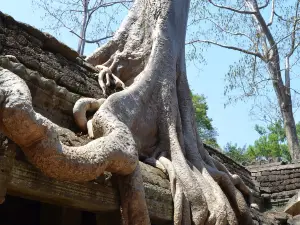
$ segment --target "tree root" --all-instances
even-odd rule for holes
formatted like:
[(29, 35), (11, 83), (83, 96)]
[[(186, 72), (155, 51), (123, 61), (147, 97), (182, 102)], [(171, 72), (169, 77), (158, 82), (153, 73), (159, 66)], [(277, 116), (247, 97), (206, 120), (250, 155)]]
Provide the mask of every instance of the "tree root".
[[(229, 173), (226, 168), (212, 159), (204, 148), (197, 132), (185, 67), (185, 35), (189, 5), (189, 1), (175, 0), (136, 0), (133, 7), (124, 23), (116, 33), (114, 39), (86, 59), (99, 69), (99, 84), (104, 93), (111, 80), (117, 85), (124, 88), (126, 82), (127, 88), (108, 97), (102, 105), (96, 99), (82, 100), (74, 108), (76, 122), (82, 130), (86, 130), (97, 139), (84, 146), (78, 147), (69, 147), (61, 144), (55, 131), (57, 127), (47, 119), (36, 113), (32, 108), (30, 93), (24, 82), (14, 74), (4, 70), (0, 70), (0, 91), (5, 97), (1, 98), (0, 127), (8, 137), (19, 144), (29, 159), (47, 175), (60, 179), (80, 181), (93, 179), (105, 170), (121, 175), (119, 179), (123, 221), (124, 225), (150, 225), (145, 199), (143, 185), (138, 165), (138, 156), (155, 157), (153, 153), (158, 147), (164, 153), (152, 163), (168, 172), (174, 204), (174, 224), (179, 225), (235, 225), (239, 224), (248, 225), (254, 224), (244, 197), (249, 201), (251, 193), (239, 178)], [(92, 119), (86, 118), (85, 112), (90, 109), (97, 110)]]
[(132, 173), (137, 165), (138, 159), (135, 143), (128, 128), (123, 124), (108, 111), (101, 111), (102, 115), (99, 121), (103, 121), (103, 136), (81, 147), (70, 147), (64, 145), (60, 142), (56, 131), (59, 127), (33, 110), (30, 92), (25, 82), (16, 75), (9, 71), (0, 67), (0, 93), (2, 93), (2, 97), (0, 113), (0, 129), (3, 133), (20, 146), (30, 161), (40, 169), (47, 175), (58, 179), (76, 181), (88, 181), (96, 178), (104, 172), (104, 170), (126, 175)]
[[(99, 71), (98, 80), (98, 82), (101, 88), (104, 95), (107, 96), (106, 89), (108, 87), (111, 85), (111, 79), (112, 79), (114, 84), (116, 88), (120, 88), (125, 89), (125, 85), (117, 76), (112, 73), (111, 68), (109, 68), (105, 66), (101, 65), (97, 65), (96, 67)], [(106, 82), (105, 84), (104, 79), (105, 77)]]
[(76, 102), (73, 108), (73, 115), (76, 123), (79, 128), (83, 131), (87, 131), (92, 134), (93, 132), (91, 125), (88, 126), (88, 120), (91, 121), (89, 117), (88, 119), (86, 116), (86, 112), (96, 112), (104, 102), (106, 100), (103, 98), (97, 100), (92, 98), (82, 98), (77, 101)]

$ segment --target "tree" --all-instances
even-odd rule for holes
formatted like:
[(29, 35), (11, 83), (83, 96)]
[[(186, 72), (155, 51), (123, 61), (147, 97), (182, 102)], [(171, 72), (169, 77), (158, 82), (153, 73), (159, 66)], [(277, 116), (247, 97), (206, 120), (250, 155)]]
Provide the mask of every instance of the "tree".
[(218, 135), (216, 130), (213, 126), (212, 123), (212, 119), (208, 117), (207, 113), (208, 107), (205, 96), (191, 93), (191, 94), (193, 105), (195, 112), (195, 117), (197, 125), (197, 128), (199, 135), (205, 143), (217, 148), (219, 148), (216, 137)]
[[(237, 144), (227, 143), (224, 148), (225, 154), (234, 160), (240, 163), (247, 162), (254, 160), (276, 158), (278, 157), (285, 161), (290, 161), (291, 159), (290, 153), (289, 153), (287, 144), (286, 137), (282, 121), (279, 120), (270, 124), (266, 127), (256, 125), (255, 129), (260, 136), (254, 143), (246, 148), (246, 146), (242, 147), (238, 147)], [(297, 134), (300, 138), (300, 123), (296, 123), (297, 130)]]
[(281, 121), (277, 121), (277, 122), (268, 126), (267, 125), (267, 129), (261, 126), (256, 125), (255, 130), (261, 135), (259, 139), (254, 142), (254, 144), (249, 146), (247, 150), (247, 154), (248, 154), (250, 158), (255, 159), (262, 157), (269, 158), (281, 157), (282, 158), (289, 161), (291, 160), (291, 157), (289, 153), (287, 144), (286, 143), (286, 136), (284, 130), (283, 125)]
[[(120, 10), (128, 8), (132, 0), (61, 0), (32, 0), (33, 4), (45, 11), (44, 19), (49, 20), (49, 25), (48, 29), (57, 33), (62, 28), (66, 29), (78, 38), (78, 46), (77, 51), (80, 55), (84, 55), (85, 45), (88, 44), (98, 44), (107, 39), (112, 37), (112, 25), (117, 22), (116, 16)], [(101, 36), (98, 35), (103, 33), (107, 35)], [(105, 14), (105, 17), (101, 16)]]
[[(279, 0), (242, 0), (236, 1), (230, 5), (223, 5), (223, 1), (215, 0), (210, 0), (195, 3), (194, 11), (196, 16), (190, 21), (193, 26), (200, 21), (205, 21), (210, 24), (206, 30), (201, 27), (201, 31), (195, 32), (193, 38), (187, 43), (192, 44), (199, 43), (218, 46), (231, 50), (240, 52), (242, 56), (238, 62), (231, 66), (229, 72), (226, 76), (228, 83), (225, 93), (229, 96), (229, 100), (239, 100), (255, 96), (264, 96), (269, 94), (270, 88), (274, 91), (284, 124), (288, 145), (292, 158), (296, 159), (300, 157), (300, 149), (298, 140), (293, 112), (292, 93), (299, 93), (291, 84), (293, 73), (293, 69), (299, 60), (300, 56), (299, 45), (299, 6), (300, 2), (297, 0), (287, 2)], [(243, 94), (236, 97), (229, 95), (229, 93), (236, 90), (241, 90)], [(200, 8), (206, 9), (199, 12)]]
[[(224, 148), (225, 154), (237, 162), (241, 163), (245, 162), (249, 162), (253, 160), (276, 158), (280, 158), (285, 161), (291, 161), (291, 157), (288, 149), (286, 137), (282, 121), (279, 120), (273, 123), (272, 123), (265, 127), (257, 125), (256, 124), (255, 129), (260, 136), (254, 143), (246, 148), (246, 146), (242, 147), (238, 147), (237, 144), (227, 143)], [(300, 137), (300, 123), (297, 123), (296, 126), (297, 132), (297, 136)]]
[[(153, 1), (137, 0), (118, 31), (114, 35), (113, 39), (85, 59), (99, 69), (98, 79), (103, 89), (108, 89), (110, 84), (122, 81), (126, 86), (125, 90), (112, 94), (106, 99), (81, 98), (74, 106), (75, 115), (83, 128), (93, 132), (95, 140), (90, 141), (87, 145), (75, 147), (66, 146), (59, 141), (56, 124), (34, 111), (29, 89), (21, 78), (8, 70), (0, 69), (0, 128), (2, 132), (20, 146), (29, 160), (48, 176), (63, 180), (80, 181), (93, 180), (105, 171), (113, 172), (118, 175), (123, 224), (150, 224), (144, 193), (143, 184), (138, 160), (141, 155), (158, 159), (157, 163), (168, 171), (174, 203), (174, 224), (254, 224), (247, 203), (251, 203), (251, 193), (239, 177), (228, 172), (224, 165), (211, 157), (204, 147), (198, 135), (193, 106), (186, 74), (185, 57), (185, 39), (189, 7), (189, 1), (175, 0), (161, 0)], [(89, 122), (85, 117), (85, 111), (90, 107), (98, 109)], [(15, 62), (11, 66), (21, 66)]]
[(227, 143), (224, 148), (224, 153), (229, 157), (235, 161), (239, 163), (246, 163), (250, 161), (250, 159), (247, 154), (247, 150), (246, 145), (242, 147), (238, 147), (237, 144)]

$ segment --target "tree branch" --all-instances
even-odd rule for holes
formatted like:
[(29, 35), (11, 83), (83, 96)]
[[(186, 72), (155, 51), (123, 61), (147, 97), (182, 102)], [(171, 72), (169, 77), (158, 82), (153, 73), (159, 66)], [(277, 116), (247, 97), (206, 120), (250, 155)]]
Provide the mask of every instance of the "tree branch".
[(49, 13), (48, 14), (54, 18), (64, 27), (70, 30), (73, 30), (67, 26), (63, 21), (62, 19), (61, 19), (64, 13), (66, 13), (66, 11), (63, 11), (59, 16), (52, 12), (47, 8), (44, 8), (45, 11)]
[[(68, 6), (68, 7), (73, 6), (78, 6), (78, 3), (82, 0), (75, 1), (77, 2), (71, 1), (64, 1), (66, 0), (63, 1), (59, 0), (55, 0), (54, 2)], [(43, 3), (48, 2), (50, 1), (48, 0), (43, 0), (42, 1)], [(38, 0), (40, 1), (41, 1), (41, 0)]]
[[(224, 9), (232, 11), (237, 13), (244, 14), (255, 14), (256, 12), (257, 11), (253, 11), (241, 10), (235, 9), (229, 6), (220, 5), (215, 3), (211, 0), (209, 0), (210, 3), (216, 7), (221, 8), (219, 9)], [(262, 9), (268, 6), (269, 2), (269, 0), (266, 0), (266, 2), (263, 6), (259, 7), (258, 8), (258, 9)]]
[(261, 6), (258, 7), (259, 10), (266, 8), (269, 4), (270, 1), (268, 0), (266, 0), (265, 4)]
[(290, 69), (289, 56), (286, 56), (285, 61), (285, 80), (286, 94), (289, 94), (290, 96)]
[(128, 8), (123, 2), (121, 3), (123, 7), (124, 7), (128, 10), (129, 10), (129, 6)]
[(109, 38), (112, 38), (114, 36), (112, 35), (108, 36), (102, 38), (91, 40), (85, 40), (86, 43), (97, 43), (103, 40), (105, 40)]
[(90, 9), (89, 8), (89, 12), (93, 13), (94, 12), (100, 8), (108, 7), (116, 4), (132, 3), (134, 1), (132, 0), (122, 0), (120, 1), (110, 2), (102, 4), (102, 2), (98, 2), (100, 3), (96, 6)]
[(204, 43), (211, 44), (228, 49), (229, 49), (241, 52), (247, 54), (252, 55), (258, 57), (264, 61), (265, 61), (263, 56), (258, 52), (254, 52), (250, 51), (240, 48), (233, 46), (226, 45), (218, 43), (213, 41), (205, 40), (194, 40), (186, 43), (187, 45), (195, 43)]
[(211, 19), (209, 18), (204, 18), (202, 19), (207, 20), (209, 21), (215, 25), (217, 27), (223, 32), (227, 33), (234, 36), (243, 36), (247, 38), (254, 44), (255, 44), (253, 40), (246, 34), (241, 32), (231, 32), (227, 30), (221, 26)]
[(275, 10), (275, 0), (272, 0), (272, 7), (270, 19), (269, 24), (268, 22), (267, 26), (271, 26), (273, 22)]
[(83, 40), (87, 43), (97, 43), (103, 40), (113, 37), (111, 34), (111, 36), (107, 36), (102, 38), (91, 40), (87, 40), (81, 37), (77, 33), (70, 29), (69, 32), (70, 32), (79, 38)]
[(262, 13), (258, 10), (257, 1), (255, 0), (246, 0), (249, 9), (256, 11), (258, 12), (254, 14), (253, 13), (253, 17), (257, 23), (258, 26), (262, 33), (266, 38), (268, 40), (269, 46), (273, 46), (266, 52), (271, 53), (266, 55), (268, 61), (272, 61), (272, 63), (269, 63), (269, 71), (270, 75), (277, 79), (277, 82), (272, 84), (275, 90), (275, 92), (278, 97), (279, 100), (280, 98), (283, 102), (285, 98), (285, 93), (283, 89), (284, 86), (280, 71), (280, 61), (279, 56), (278, 47), (270, 30), (261, 14)]
[[(279, 15), (275, 10), (274, 15), (276, 16), (281, 20), (282, 20), (286, 22), (293, 22), (293, 20), (291, 20), (283, 18), (283, 16)], [(300, 20), (300, 18), (295, 19), (298, 21)]]
[(288, 88), (293, 91), (297, 94), (300, 95), (300, 92), (292, 88)]
[[(276, 42), (270, 47), (269, 51), (275, 46), (279, 44), (280, 42), (284, 41), (284, 40), (294, 34), (292, 33), (295, 32), (299, 30), (300, 30), (300, 28), (296, 28), (295, 30), (288, 34), (283, 37)], [(300, 44), (300, 42), (296, 44), (295, 45), (293, 49), (296, 50), (296, 48), (298, 48)], [(292, 51), (292, 53), (291, 56), (293, 53)]]
[[(293, 23), (293, 28), (291, 38), (291, 47), (290, 51), (288, 55), (288, 57), (292, 56), (292, 55), (294, 52), (296, 48), (295, 49), (296, 36), (297, 24), (299, 20), (297, 19), (298, 17), (298, 12), (300, 0), (299, 2), (298, 0), (296, 6), (295, 19)], [(297, 46), (297, 48), (299, 44), (298, 42)]]
[(214, 6), (218, 8), (223, 9), (229, 10), (237, 13), (244, 14), (253, 14), (256, 12), (254, 11), (248, 11), (235, 9), (229, 6), (220, 5), (215, 3), (211, 0), (208, 1)]

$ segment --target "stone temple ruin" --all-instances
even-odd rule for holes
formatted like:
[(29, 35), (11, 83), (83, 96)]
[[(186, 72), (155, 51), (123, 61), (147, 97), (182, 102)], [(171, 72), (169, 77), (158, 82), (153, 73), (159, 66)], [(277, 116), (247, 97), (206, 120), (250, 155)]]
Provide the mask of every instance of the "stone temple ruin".
[[(0, 12), (0, 67), (10, 70), (26, 81), (31, 93), (35, 110), (60, 126), (60, 137), (62, 142), (70, 146), (75, 146), (84, 144), (88, 141), (85, 134), (81, 134), (74, 122), (72, 114), (73, 105), (81, 96), (101, 98), (102, 94), (94, 74), (96, 69), (81, 61), (76, 52), (54, 38), (28, 25), (16, 21), (11, 17)], [(0, 207), (0, 225), (55, 224), (82, 225), (109, 225), (120, 224), (120, 217), (119, 213), (120, 201), (114, 178), (109, 172), (93, 181), (85, 183), (75, 183), (59, 181), (42, 175), (39, 171), (26, 161), (26, 158), (17, 146), (1, 134), (0, 139), (0, 195), (5, 201)], [(231, 172), (239, 175), (252, 192), (254, 201), (258, 206), (251, 210), (255, 224), (297, 224), (297, 209), (291, 209), (288, 214), (283, 212), (289, 199), (300, 191), (300, 163), (282, 165), (276, 163), (260, 166), (243, 167), (210, 146), (204, 146), (212, 157), (222, 162)], [(140, 162), (146, 195), (146, 199), (152, 224), (172, 224), (173, 208), (170, 186), (167, 175), (160, 170)], [(67, 129), (71, 130), (79, 135), (70, 134)], [(15, 56), (17, 60), (9, 56)]]

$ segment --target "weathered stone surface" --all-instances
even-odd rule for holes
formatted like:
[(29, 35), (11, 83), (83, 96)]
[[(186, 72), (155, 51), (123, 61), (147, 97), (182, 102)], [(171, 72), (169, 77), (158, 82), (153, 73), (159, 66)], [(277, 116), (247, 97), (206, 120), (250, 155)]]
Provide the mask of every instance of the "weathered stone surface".
[[(112, 181), (112, 177), (108, 172), (94, 181), (85, 183), (75, 183), (63, 181), (59, 181), (45, 176), (42, 174), (30, 164), (24, 161), (24, 160), (19, 154), (18, 159), (13, 160), (12, 164), (11, 178), (7, 185), (8, 194), (42, 202), (64, 206), (92, 212), (105, 212), (118, 211), (119, 207), (119, 197), (118, 192)], [(157, 224), (161, 224), (172, 220), (173, 208), (172, 198), (168, 184), (167, 178), (161, 171), (146, 164), (140, 163), (143, 171), (143, 176), (147, 202), (151, 219)], [(4, 161), (3, 157), (0, 157), (0, 166)], [(1, 180), (3, 176), (1, 173), (0, 180)]]
[(292, 218), (291, 216), (285, 213), (281, 212), (275, 212), (277, 211), (261, 213), (254, 210), (252, 210), (253, 220), (254, 220), (254, 224), (267, 225), (291, 225), (294, 223), (288, 223)]
[(299, 191), (300, 187), (300, 165), (297, 161), (293, 163), (284, 165), (280, 163), (275, 163), (265, 164), (258, 166), (250, 166), (246, 167), (251, 171), (253, 182), (257, 182), (261, 195), (264, 199), (265, 208), (269, 209), (284, 210), (285, 205), (293, 195), (294, 195)]
[(291, 198), (287, 204), (284, 210), (284, 212), (285, 212), (293, 216), (300, 215), (300, 194), (299, 192)]
[(298, 216), (295, 216), (289, 220), (290, 224), (295, 225), (300, 225), (300, 215), (296, 215)]
[(17, 22), (11, 17), (0, 12), (0, 43), (2, 47), (1, 55), (13, 55), (17, 57), (20, 62), (28, 68), (40, 73), (41, 76), (52, 79), (59, 85), (73, 92), (83, 96), (100, 98), (102, 95), (93, 71), (79, 65), (76, 60), (78, 54), (67, 46), (59, 42), (49, 34), (45, 34), (34, 28), (29, 25)]

